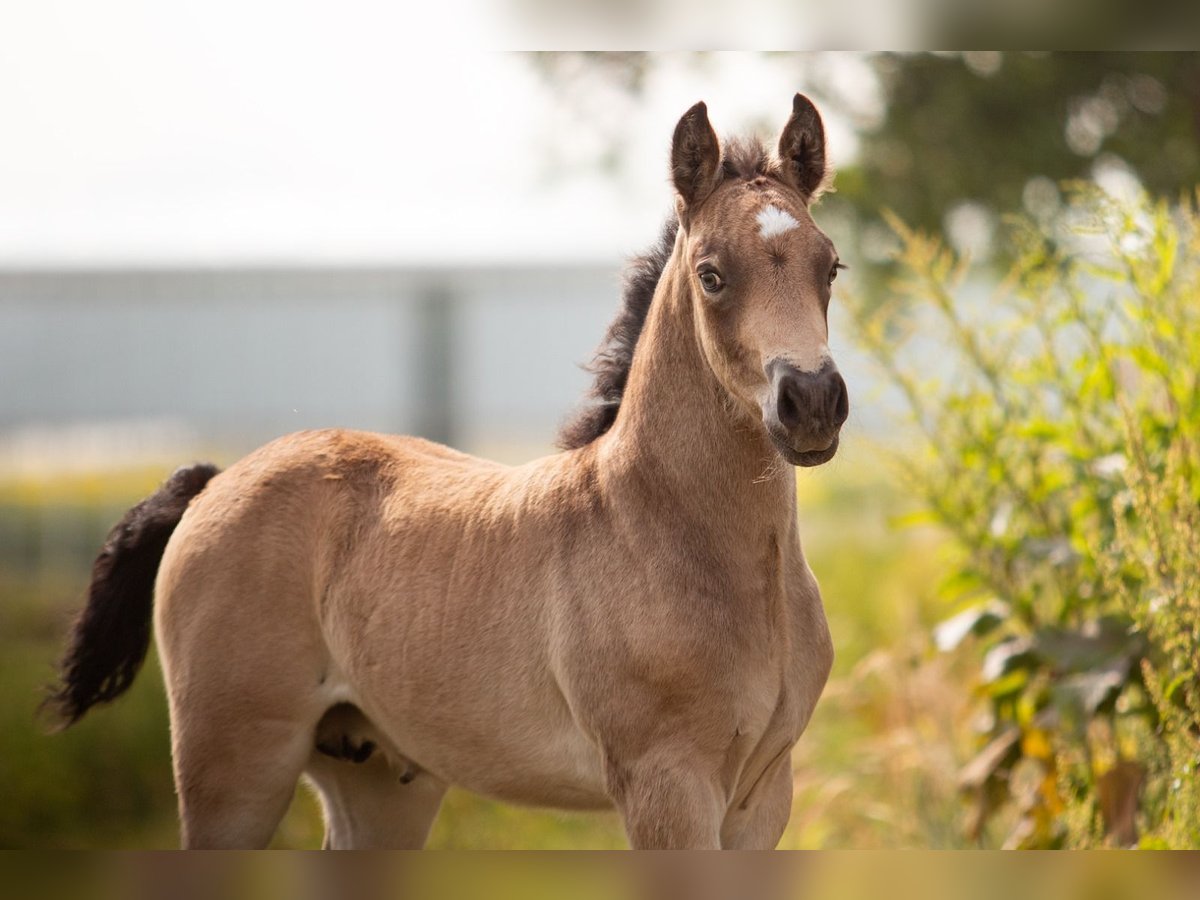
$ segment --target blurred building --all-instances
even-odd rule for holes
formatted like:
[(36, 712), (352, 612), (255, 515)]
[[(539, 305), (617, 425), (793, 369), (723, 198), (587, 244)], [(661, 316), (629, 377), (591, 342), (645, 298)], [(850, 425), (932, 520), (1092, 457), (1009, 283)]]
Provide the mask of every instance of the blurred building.
[[(511, 462), (551, 449), (557, 427), (580, 400), (591, 378), (584, 370), (619, 302), (620, 261), (610, 264), (530, 264), (522, 266), (262, 268), (0, 271), (0, 474), (80, 468), (94, 470), (143, 462), (170, 464), (200, 451), (227, 462), (271, 438), (302, 429), (334, 426), (419, 435)], [(831, 325), (835, 356), (852, 389), (852, 431), (880, 426), (869, 363), (847, 341), (835, 308)]]
[[(226, 448), (235, 454), (280, 434), (306, 428), (337, 426), (419, 434), (468, 449), (520, 456), (550, 447), (557, 426), (583, 393), (589, 380), (583, 368), (618, 305), (619, 265), (446, 268), (287, 268), (0, 272), (0, 431), (12, 453), (53, 455), (56, 450), (131, 453), (160, 441)], [(114, 429), (126, 439), (104, 439), (105, 429)]]

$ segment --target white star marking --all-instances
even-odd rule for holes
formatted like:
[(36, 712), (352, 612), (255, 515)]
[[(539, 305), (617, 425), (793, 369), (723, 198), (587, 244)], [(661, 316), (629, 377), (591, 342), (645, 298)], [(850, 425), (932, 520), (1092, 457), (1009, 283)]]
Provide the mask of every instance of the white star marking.
[(760, 228), (760, 235), (764, 240), (772, 238), (799, 227), (799, 222), (787, 212), (771, 204), (761, 211), (756, 218)]

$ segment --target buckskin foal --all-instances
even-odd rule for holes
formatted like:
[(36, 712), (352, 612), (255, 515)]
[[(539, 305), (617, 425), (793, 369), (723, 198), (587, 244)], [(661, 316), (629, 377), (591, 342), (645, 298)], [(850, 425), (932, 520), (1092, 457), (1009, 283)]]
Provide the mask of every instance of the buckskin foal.
[(325, 811), (327, 847), (421, 846), (449, 784), (515, 803), (619, 810), (632, 846), (642, 848), (773, 847), (789, 819), (792, 791), (790, 750), (807, 724), (832, 664), (831, 643), (819, 593), (797, 535), (794, 465), (815, 466), (834, 456), (849, 400), (827, 345), (827, 305), (840, 262), (808, 212), (826, 177), (823, 126), (814, 105), (798, 94), (773, 156), (754, 143), (720, 145), (701, 102), (677, 124), (670, 157), (677, 209), (657, 249), (634, 264), (622, 309), (597, 357), (594, 401), (564, 430), (564, 452), (511, 468), (414, 438), (331, 430), (293, 434), (269, 444), (221, 472), (203, 464), (181, 469), (115, 527), (95, 565), (87, 603), (75, 627), (52, 702), (67, 723), (127, 688), (147, 652), (152, 614), (169, 698), (183, 844), (189, 847), (262, 847), (269, 842), (303, 774), (317, 787)]

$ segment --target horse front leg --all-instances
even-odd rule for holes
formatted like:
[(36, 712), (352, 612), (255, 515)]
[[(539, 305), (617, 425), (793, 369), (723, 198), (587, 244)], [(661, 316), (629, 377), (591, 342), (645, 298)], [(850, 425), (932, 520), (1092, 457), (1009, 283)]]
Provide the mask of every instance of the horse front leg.
[(766, 771), (744, 800), (730, 808), (721, 829), (721, 842), (724, 849), (774, 849), (778, 844), (790, 819), (793, 797), (793, 778), (790, 746)]
[(725, 811), (725, 803), (715, 779), (707, 774), (709, 768), (688, 756), (667, 752), (649, 752), (630, 763), (610, 759), (606, 768), (608, 791), (623, 821), (632, 849), (720, 849), (720, 830)]

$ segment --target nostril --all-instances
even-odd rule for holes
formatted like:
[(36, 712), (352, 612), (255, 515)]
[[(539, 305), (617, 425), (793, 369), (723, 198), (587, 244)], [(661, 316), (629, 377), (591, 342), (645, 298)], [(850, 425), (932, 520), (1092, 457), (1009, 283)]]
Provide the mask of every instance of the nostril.
[(834, 374), (833, 381), (834, 402), (833, 407), (833, 423), (835, 427), (839, 427), (847, 420), (849, 410), (848, 391), (844, 379), (838, 374)]
[(780, 424), (785, 429), (790, 431), (797, 427), (800, 421), (802, 413), (797, 390), (791, 379), (785, 378), (779, 386), (777, 402), (777, 414)]

